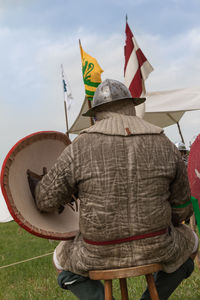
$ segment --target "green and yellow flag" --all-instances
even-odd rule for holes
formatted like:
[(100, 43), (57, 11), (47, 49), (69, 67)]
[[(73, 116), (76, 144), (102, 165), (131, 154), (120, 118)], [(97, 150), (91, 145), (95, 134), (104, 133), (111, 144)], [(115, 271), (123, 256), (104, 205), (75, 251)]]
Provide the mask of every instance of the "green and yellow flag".
[(82, 63), (82, 67), (83, 79), (85, 87), (85, 92), (88, 99), (88, 100), (92, 100), (97, 87), (101, 82), (101, 74), (103, 71), (99, 65), (96, 59), (89, 55), (83, 50), (80, 42), (79, 41), (81, 55)]

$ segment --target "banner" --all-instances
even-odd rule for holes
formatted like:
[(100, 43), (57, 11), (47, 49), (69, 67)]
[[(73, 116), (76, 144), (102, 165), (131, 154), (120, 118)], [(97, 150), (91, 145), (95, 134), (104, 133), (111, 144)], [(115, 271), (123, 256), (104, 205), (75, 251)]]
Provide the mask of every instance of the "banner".
[(85, 52), (82, 48), (81, 43), (80, 44), (80, 48), (82, 63), (82, 67), (83, 79), (85, 87), (85, 93), (88, 100), (92, 100), (97, 87), (101, 82), (101, 74), (103, 71), (99, 65), (96, 59), (91, 56)]

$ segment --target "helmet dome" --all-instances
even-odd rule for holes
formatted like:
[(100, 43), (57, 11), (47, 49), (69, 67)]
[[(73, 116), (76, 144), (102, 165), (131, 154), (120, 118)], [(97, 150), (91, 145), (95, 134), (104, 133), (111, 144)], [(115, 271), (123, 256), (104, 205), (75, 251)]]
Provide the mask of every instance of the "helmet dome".
[(175, 143), (175, 144), (179, 151), (186, 151), (187, 150), (185, 144), (182, 142), (179, 142)]
[(133, 101), (134, 105), (138, 105), (142, 103), (147, 99), (145, 98), (132, 98), (131, 94), (128, 88), (122, 83), (116, 80), (108, 79), (107, 79), (101, 83), (97, 88), (93, 98), (92, 107), (92, 108), (87, 111), (83, 116), (94, 116), (95, 114), (95, 110), (104, 105), (115, 102), (121, 100), (129, 99)]

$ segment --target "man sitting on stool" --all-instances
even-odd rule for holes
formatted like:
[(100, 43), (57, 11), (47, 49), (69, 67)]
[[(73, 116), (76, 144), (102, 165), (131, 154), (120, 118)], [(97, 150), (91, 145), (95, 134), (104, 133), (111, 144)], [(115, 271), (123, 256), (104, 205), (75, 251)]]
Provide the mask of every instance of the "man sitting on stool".
[[(104, 288), (100, 281), (89, 280), (88, 274), (89, 270), (122, 268), (157, 263), (161, 263), (164, 269), (156, 275), (156, 285), (161, 300), (166, 300), (180, 283), (191, 274), (194, 268), (193, 259), (198, 246), (198, 239), (188, 226), (181, 223), (190, 217), (193, 211), (190, 201), (190, 191), (185, 166), (176, 146), (163, 134), (163, 129), (153, 125), (135, 116), (135, 105), (144, 102), (145, 98), (133, 98), (125, 85), (115, 80), (106, 79), (96, 90), (93, 101), (93, 106), (84, 116), (95, 117), (96, 121), (94, 125), (84, 130), (80, 134), (63, 152), (55, 164), (36, 186), (36, 203), (39, 210), (48, 212), (52, 212), (71, 201), (71, 195), (76, 194), (80, 201), (80, 232), (74, 240), (62, 241), (55, 250), (54, 257), (54, 264), (60, 272), (58, 278), (59, 285), (63, 288), (72, 291), (79, 299), (96, 300), (104, 300)], [(148, 291), (140, 299), (150, 299)]]

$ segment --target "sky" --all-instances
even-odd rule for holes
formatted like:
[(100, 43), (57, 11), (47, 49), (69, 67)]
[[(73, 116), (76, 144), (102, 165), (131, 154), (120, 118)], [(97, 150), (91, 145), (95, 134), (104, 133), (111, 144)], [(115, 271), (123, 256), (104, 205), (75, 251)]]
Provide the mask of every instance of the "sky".
[[(186, 88), (199, 87), (200, 77), (200, 20), (199, 16), (200, 4), (199, 0), (168, 0), (164, 1), (156, 0), (106, 0), (96, 1), (86, 0), (82, 1), (58, 0), (0, 0), (0, 109), (0, 133), (1, 139), (0, 166), (12, 146), (20, 139), (34, 132), (46, 130), (66, 131), (63, 97), (63, 91), (60, 66), (62, 63), (71, 88), (74, 100), (68, 115), (70, 128), (78, 114), (84, 98), (84, 87), (82, 77), (80, 52), (78, 40), (80, 39), (84, 50), (97, 59), (103, 70), (102, 79), (110, 78), (123, 81), (125, 30), (125, 18), (127, 13), (129, 25), (140, 47), (154, 69), (145, 83), (147, 92)], [(181, 129), (187, 148), (194, 137), (199, 133), (200, 111), (186, 112), (180, 121)], [(174, 142), (181, 140), (176, 126), (176, 125), (165, 128), (166, 135)]]

